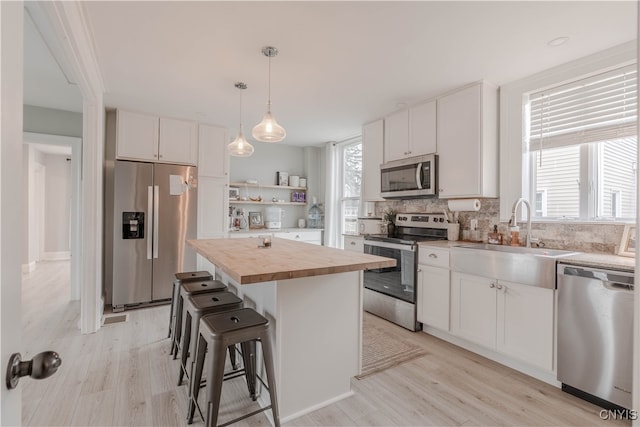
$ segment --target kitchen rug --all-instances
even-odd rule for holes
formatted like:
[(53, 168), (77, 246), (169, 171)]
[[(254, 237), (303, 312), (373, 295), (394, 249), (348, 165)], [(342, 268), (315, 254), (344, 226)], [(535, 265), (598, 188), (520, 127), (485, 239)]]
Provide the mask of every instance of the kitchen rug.
[(400, 337), (401, 334), (394, 334), (375, 325), (374, 322), (365, 314), (363, 321), (362, 373), (355, 378), (361, 379), (373, 374), (416, 358), (425, 355), (426, 351), (417, 345), (407, 341)]

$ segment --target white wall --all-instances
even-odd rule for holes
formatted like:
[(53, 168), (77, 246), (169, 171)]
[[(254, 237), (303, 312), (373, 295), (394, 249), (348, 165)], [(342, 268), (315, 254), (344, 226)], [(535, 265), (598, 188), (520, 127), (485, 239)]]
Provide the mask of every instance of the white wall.
[(45, 190), (45, 201), (44, 205), (46, 214), (44, 220), (44, 251), (52, 256), (58, 253), (70, 251), (70, 239), (69, 228), (71, 189), (71, 163), (66, 155), (46, 154), (44, 157), (44, 164), (46, 169)]
[(30, 132), (43, 134), (82, 137), (82, 123), (83, 119), (81, 113), (72, 112), (27, 105), (23, 105), (23, 111), (24, 119), (23, 128), (25, 132)]

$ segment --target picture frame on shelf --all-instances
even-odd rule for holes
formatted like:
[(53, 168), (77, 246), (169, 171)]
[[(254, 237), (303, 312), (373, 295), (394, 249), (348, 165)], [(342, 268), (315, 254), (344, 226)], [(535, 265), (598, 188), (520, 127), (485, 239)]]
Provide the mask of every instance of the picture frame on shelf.
[(277, 174), (277, 185), (282, 186), (288, 186), (288, 176), (289, 178), (288, 172), (278, 171)]
[(229, 200), (239, 200), (240, 196), (240, 188), (230, 187), (228, 196)]
[(252, 229), (260, 229), (264, 228), (264, 223), (262, 214), (261, 210), (257, 212), (249, 212), (249, 228)]
[(617, 254), (621, 256), (634, 257), (636, 256), (636, 224), (626, 224), (623, 233), (620, 245), (619, 246)]

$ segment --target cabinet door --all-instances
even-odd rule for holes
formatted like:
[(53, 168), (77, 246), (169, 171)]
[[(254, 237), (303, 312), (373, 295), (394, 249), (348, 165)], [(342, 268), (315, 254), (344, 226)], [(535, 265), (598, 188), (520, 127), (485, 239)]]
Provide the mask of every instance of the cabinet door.
[(343, 236), (343, 246), (344, 250), (348, 250), (350, 251), (364, 253), (364, 241), (363, 237), (359, 236)]
[(481, 196), (481, 131), (481, 85), (476, 85), (438, 99), (437, 104), (438, 113), (437, 118), (437, 144), (439, 156), (439, 167), (438, 171), (439, 187), (439, 197), (472, 197)]
[(496, 316), (497, 298), (494, 281), (487, 278), (454, 272), (451, 272), (451, 332), (455, 335), (493, 349), (496, 347)]
[(418, 315), (417, 319), (426, 325), (448, 331), (449, 327), (450, 301), (450, 273), (449, 269), (433, 267), (425, 265), (419, 264), (418, 269), (418, 304), (417, 311)]
[(198, 181), (198, 238), (210, 238), (225, 235), (228, 229), (228, 187), (226, 179), (199, 176)]
[(227, 133), (225, 128), (201, 124), (199, 127), (198, 150), (198, 175), (203, 176), (218, 177), (222, 178), (228, 176), (228, 168)]
[(159, 123), (158, 117), (149, 115), (121, 110), (117, 110), (116, 137), (116, 157), (119, 159), (126, 159), (152, 161), (158, 161), (158, 145)]
[(412, 107), (409, 111), (410, 116), (409, 119), (410, 124), (409, 137), (409, 149), (411, 156), (415, 156), (436, 153), (436, 100)]
[(404, 110), (395, 113), (385, 118), (384, 122), (385, 134), (384, 148), (385, 152), (385, 156), (384, 161), (386, 162), (412, 156), (409, 149), (409, 115), (408, 110)]
[(498, 297), (497, 328), (498, 334), (497, 349), (501, 352), (550, 371), (553, 371), (553, 334), (554, 304), (554, 290), (508, 282), (499, 281), (497, 287)]
[(176, 163), (196, 165), (198, 158), (197, 133), (197, 123), (193, 122), (164, 118), (160, 118), (160, 125), (158, 157), (158, 161), (168, 163)]
[(378, 120), (378, 121), (364, 125), (363, 130), (362, 157), (363, 155), (362, 176), (362, 201), (369, 201), (382, 200), (380, 196), (380, 186), (381, 182), (380, 175), (380, 166), (384, 160), (383, 156), (384, 152), (384, 120)]

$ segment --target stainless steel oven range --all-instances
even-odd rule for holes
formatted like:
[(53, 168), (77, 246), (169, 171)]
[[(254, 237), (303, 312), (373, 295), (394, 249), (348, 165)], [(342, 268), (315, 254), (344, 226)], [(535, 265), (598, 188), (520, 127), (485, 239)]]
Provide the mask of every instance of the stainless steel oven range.
[(411, 213), (396, 214), (395, 229), (395, 235), (391, 236), (381, 235), (364, 235), (364, 252), (370, 254), (396, 259), (397, 263), (396, 267), (368, 270), (364, 271), (364, 310), (413, 331), (421, 330), (422, 324), (416, 320), (417, 258), (417, 242), (431, 240), (445, 240), (447, 236), (447, 224), (443, 214)]

